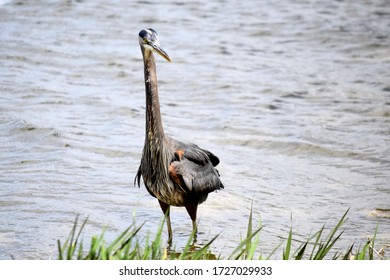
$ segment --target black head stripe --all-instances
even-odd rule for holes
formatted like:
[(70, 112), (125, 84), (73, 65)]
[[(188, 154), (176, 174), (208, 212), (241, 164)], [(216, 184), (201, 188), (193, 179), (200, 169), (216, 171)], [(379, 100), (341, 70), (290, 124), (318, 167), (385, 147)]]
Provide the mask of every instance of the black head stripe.
[(139, 33), (139, 37), (144, 38), (147, 36), (148, 32), (147, 31), (143, 29), (143, 31), (142, 29)]

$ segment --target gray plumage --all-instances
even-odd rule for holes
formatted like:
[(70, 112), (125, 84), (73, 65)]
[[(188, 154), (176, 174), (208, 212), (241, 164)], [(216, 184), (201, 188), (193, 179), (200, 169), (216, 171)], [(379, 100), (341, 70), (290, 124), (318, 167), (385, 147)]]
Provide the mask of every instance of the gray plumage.
[(219, 164), (219, 159), (212, 153), (197, 146), (191, 143), (189, 144), (183, 143), (165, 135), (161, 119), (159, 99), (157, 87), (156, 66), (153, 51), (159, 54), (169, 61), (170, 59), (166, 52), (160, 47), (156, 31), (150, 28), (139, 31), (139, 42), (143, 56), (144, 66), (146, 101), (146, 128), (145, 141), (140, 166), (134, 181), (140, 186), (141, 176), (143, 180), (146, 188), (150, 194), (158, 199), (162, 211), (166, 214), (169, 240), (173, 239), (169, 213), (171, 206), (184, 206), (191, 217), (194, 231), (196, 231), (196, 215), (198, 205), (206, 200), (209, 193), (224, 187), (220, 180), (218, 171), (215, 167)]

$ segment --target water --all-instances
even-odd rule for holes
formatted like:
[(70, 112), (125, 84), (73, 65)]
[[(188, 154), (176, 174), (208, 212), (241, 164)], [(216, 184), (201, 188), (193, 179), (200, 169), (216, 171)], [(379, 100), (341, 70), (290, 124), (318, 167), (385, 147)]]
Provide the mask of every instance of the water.
[[(257, 224), (260, 217), (263, 224), (261, 251), (266, 255), (286, 236), (291, 224), (298, 239), (303, 239), (326, 223), (331, 228), (350, 206), (344, 234), (338, 246), (344, 250), (354, 241), (362, 244), (379, 223), (377, 246), (390, 244), (390, 220), (383, 216), (369, 214), (377, 208), (390, 209), (390, 162), (389, 143), (390, 125), (390, 7), (387, 1), (223, 1), (170, 2), (152, 1), (109, 1), (54, 1), (1, 1), (0, 13), (0, 259), (56, 259), (56, 239), (65, 240), (77, 213), (90, 221), (84, 234), (86, 240), (108, 226), (107, 239), (112, 238), (131, 224), (134, 216), (139, 225), (146, 220), (142, 235), (155, 232), (162, 217), (157, 201), (148, 195), (146, 189), (133, 187), (144, 139), (144, 90), (142, 64), (137, 35), (140, 28), (151, 27), (159, 31), (161, 43), (172, 59), (173, 64), (157, 58), (159, 86), (165, 131), (179, 140), (193, 142), (214, 152), (222, 160), (219, 169), (226, 190), (211, 194), (199, 210), (199, 243), (205, 242), (220, 233), (212, 248), (215, 253), (229, 254), (245, 233), (252, 200)], [(184, 209), (175, 207), (172, 211), (174, 242), (179, 248), (186, 242), (191, 222)]]

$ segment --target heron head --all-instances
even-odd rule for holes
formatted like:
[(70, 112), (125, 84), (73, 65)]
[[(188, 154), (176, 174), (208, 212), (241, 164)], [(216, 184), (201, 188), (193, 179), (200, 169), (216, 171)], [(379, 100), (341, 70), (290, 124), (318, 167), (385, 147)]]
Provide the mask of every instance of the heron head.
[(139, 42), (141, 46), (147, 50), (152, 51), (159, 54), (160, 55), (170, 62), (171, 60), (166, 52), (161, 48), (158, 40), (158, 36), (157, 32), (153, 29), (151, 28), (147, 28), (149, 29), (144, 29), (139, 32)]

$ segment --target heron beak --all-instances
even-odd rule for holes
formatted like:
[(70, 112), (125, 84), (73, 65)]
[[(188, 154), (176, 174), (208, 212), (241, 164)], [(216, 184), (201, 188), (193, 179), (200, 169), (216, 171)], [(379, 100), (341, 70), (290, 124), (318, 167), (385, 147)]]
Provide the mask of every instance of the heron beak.
[(171, 62), (171, 60), (167, 53), (157, 44), (153, 44), (155, 45), (152, 45), (153, 50), (164, 58), (168, 61)]

